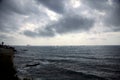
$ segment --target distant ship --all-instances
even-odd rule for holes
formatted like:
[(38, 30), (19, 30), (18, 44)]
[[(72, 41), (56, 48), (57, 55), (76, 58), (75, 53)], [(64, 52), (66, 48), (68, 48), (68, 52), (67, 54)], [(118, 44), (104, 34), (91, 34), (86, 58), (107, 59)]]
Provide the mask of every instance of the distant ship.
[(26, 46), (30, 46), (28, 43)]

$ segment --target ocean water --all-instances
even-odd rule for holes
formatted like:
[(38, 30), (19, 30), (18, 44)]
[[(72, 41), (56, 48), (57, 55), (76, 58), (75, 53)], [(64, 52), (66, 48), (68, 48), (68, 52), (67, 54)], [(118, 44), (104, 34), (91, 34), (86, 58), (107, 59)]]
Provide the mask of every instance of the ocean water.
[(15, 55), (14, 61), (16, 68), (18, 72), (17, 74), (22, 78), (22, 77), (26, 77), (31, 78), (34, 80), (120, 80), (120, 46), (16, 46), (17, 53)]

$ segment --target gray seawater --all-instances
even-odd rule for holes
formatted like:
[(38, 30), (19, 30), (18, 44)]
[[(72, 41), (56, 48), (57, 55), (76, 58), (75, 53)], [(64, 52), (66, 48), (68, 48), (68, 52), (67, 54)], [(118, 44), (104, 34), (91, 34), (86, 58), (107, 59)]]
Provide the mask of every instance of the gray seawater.
[(120, 46), (16, 46), (17, 54), (16, 52), (14, 60), (16, 68), (20, 77), (26, 77), (31, 78), (34, 80), (120, 80)]

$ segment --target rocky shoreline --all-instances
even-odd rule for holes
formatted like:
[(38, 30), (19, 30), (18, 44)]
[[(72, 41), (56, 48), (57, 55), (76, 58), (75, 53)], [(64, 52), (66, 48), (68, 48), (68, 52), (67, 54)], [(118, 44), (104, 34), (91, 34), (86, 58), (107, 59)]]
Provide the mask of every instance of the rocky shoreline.
[(12, 47), (4, 45), (0, 45), (0, 80), (19, 80), (19, 79), (16, 74), (17, 72), (14, 66), (13, 60), (15, 51), (16, 50)]

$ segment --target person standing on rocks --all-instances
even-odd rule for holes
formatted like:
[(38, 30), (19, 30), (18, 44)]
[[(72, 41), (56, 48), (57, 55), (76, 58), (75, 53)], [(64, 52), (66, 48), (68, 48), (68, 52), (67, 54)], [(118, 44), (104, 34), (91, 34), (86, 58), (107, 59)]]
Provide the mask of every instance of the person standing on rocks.
[(2, 42), (2, 47), (4, 44), (4, 42)]

